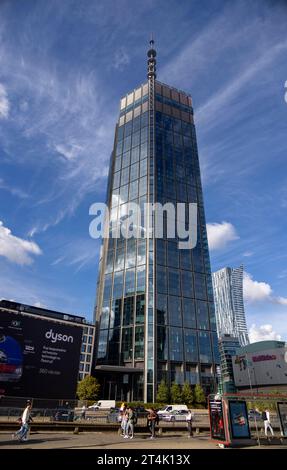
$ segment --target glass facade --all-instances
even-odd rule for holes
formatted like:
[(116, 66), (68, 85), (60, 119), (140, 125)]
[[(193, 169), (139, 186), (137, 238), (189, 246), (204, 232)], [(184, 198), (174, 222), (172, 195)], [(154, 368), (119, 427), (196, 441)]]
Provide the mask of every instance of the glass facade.
[[(142, 208), (145, 202), (198, 204), (198, 222), (197, 245), (193, 250), (179, 250), (177, 237), (169, 238), (164, 227), (162, 239), (146, 238), (142, 222), (138, 220), (141, 233), (141, 238), (104, 239), (98, 286), (96, 317), (98, 332), (96, 369), (105, 373), (103, 395), (115, 399), (155, 401), (158, 384), (163, 378), (169, 383), (175, 381), (180, 384), (187, 381), (193, 384), (202, 383), (207, 392), (214, 391), (216, 384), (215, 370), (218, 363), (218, 349), (211, 277), (202, 192), (192, 105), (190, 96), (150, 78), (147, 83), (122, 98), (110, 168), (108, 195), (110, 218), (119, 228), (130, 212), (129, 204), (136, 201)], [(154, 215), (151, 221), (154, 226)]]

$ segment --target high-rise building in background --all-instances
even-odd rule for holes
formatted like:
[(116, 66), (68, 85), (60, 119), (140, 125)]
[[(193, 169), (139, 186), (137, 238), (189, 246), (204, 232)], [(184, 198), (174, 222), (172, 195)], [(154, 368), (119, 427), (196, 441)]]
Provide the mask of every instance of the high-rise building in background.
[(197, 246), (193, 249), (178, 249), (178, 238), (167, 238), (166, 231), (161, 239), (151, 238), (135, 238), (104, 239), (101, 254), (95, 315), (98, 331), (96, 349), (96, 375), (102, 384), (101, 398), (155, 401), (158, 385), (164, 379), (169, 386), (173, 381), (181, 385), (186, 381), (193, 385), (200, 383), (208, 393), (216, 390), (216, 369), (219, 359), (212, 284), (201, 181), (191, 97), (186, 93), (156, 80), (156, 52), (152, 40), (148, 54), (148, 78), (146, 82), (123, 97), (120, 102), (120, 113), (115, 132), (114, 148), (111, 157), (108, 183), (107, 202), (111, 221), (120, 225), (128, 213), (128, 203), (133, 200), (143, 208), (145, 203), (198, 203)]
[(243, 292), (243, 266), (235, 268), (226, 267), (212, 274), (215, 306), (216, 320), (218, 336), (219, 338), (225, 334), (228, 334), (239, 339), (240, 345), (243, 346), (249, 344), (249, 340), (244, 309)]
[(221, 362), (220, 369), (220, 380), (221, 392), (226, 393), (235, 392), (237, 391), (235, 386), (234, 379), (232, 361), (232, 357), (236, 356), (237, 352), (240, 348), (240, 344), (238, 338), (232, 336), (228, 334), (223, 334), (219, 339), (219, 349)]

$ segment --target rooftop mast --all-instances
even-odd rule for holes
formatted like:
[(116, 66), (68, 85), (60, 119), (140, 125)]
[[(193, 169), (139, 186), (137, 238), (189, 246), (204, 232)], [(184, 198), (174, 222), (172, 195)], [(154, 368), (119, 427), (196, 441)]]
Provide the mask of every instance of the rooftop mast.
[(150, 46), (150, 48), (147, 53), (148, 59), (148, 69), (147, 78), (149, 79), (153, 78), (156, 79), (156, 58), (155, 60), (156, 55), (156, 51), (154, 48), (154, 43), (153, 36), (151, 33), (151, 38), (149, 42)]

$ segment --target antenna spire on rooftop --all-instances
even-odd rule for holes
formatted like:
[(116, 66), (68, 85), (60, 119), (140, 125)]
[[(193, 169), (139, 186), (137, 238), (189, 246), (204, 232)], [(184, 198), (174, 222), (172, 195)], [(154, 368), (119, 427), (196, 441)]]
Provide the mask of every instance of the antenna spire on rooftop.
[(148, 59), (148, 69), (147, 78), (150, 79), (156, 79), (156, 58), (155, 60), (156, 55), (156, 51), (154, 48), (154, 44), (153, 33), (151, 33), (151, 37), (149, 42), (150, 46), (150, 47), (147, 53)]

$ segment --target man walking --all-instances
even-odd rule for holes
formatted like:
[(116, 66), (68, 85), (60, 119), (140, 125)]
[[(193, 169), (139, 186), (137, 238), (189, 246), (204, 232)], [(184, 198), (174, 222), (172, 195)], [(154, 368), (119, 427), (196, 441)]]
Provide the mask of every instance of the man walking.
[(147, 419), (148, 427), (150, 431), (151, 434), (150, 439), (155, 439), (155, 425), (157, 424), (158, 420), (158, 415), (154, 408), (149, 409), (149, 413)]
[(264, 429), (265, 435), (268, 439), (268, 429), (270, 430), (272, 437), (274, 437), (274, 433), (270, 422), (270, 413), (268, 409), (265, 409), (262, 413), (262, 417), (264, 424)]
[(12, 434), (12, 438), (17, 437), (20, 442), (29, 440), (28, 439), (28, 433), (30, 429), (30, 422), (33, 421), (31, 416), (31, 412), (32, 406), (31, 401), (27, 401), (27, 403), (26, 407), (23, 412), (21, 419), (21, 428), (14, 434)]
[(193, 435), (192, 424), (194, 416), (194, 414), (190, 408), (188, 411), (188, 414), (186, 415), (186, 419), (188, 430), (188, 438), (192, 437)]

